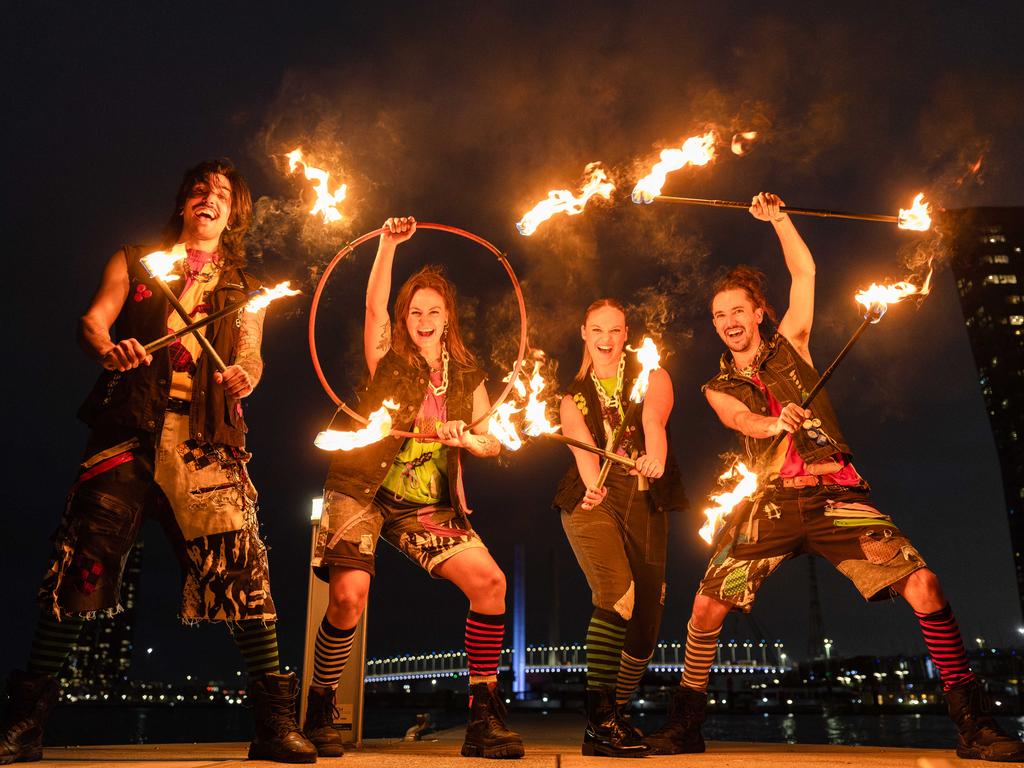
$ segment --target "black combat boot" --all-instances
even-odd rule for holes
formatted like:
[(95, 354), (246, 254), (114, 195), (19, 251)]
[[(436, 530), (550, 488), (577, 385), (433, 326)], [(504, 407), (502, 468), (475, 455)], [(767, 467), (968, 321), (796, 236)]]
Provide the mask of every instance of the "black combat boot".
[(628, 758), (645, 756), (651, 749), (634, 735), (633, 729), (621, 721), (614, 699), (614, 690), (610, 688), (586, 689), (586, 706), (587, 722), (581, 751), (583, 755), (591, 755)]
[(991, 701), (979, 680), (975, 679), (951, 689), (944, 694), (950, 715), (960, 733), (956, 750), (958, 756), (965, 759), (979, 759), (991, 761), (1010, 762), (1024, 761), (1024, 743), (1004, 732), (992, 717)]
[(470, 714), (464, 743), (461, 750), (462, 756), (500, 759), (505, 758), (521, 758), (524, 754), (524, 747), (519, 734), (507, 728), (505, 721), (507, 714), (496, 683), (478, 683), (470, 686)]
[(317, 756), (317, 748), (304, 737), (295, 719), (295, 706), (299, 685), (295, 674), (266, 673), (252, 681), (249, 688), (249, 694), (255, 721), (255, 735), (248, 752), (248, 758), (289, 763), (315, 763)]
[(672, 691), (669, 703), (668, 719), (660, 728), (644, 738), (644, 742), (651, 747), (653, 754), (699, 753), (705, 751), (705, 743), (700, 729), (706, 717), (706, 693), (679, 686)]
[(338, 757), (344, 755), (344, 747), (342, 735), (333, 725), (337, 710), (335, 702), (336, 689), (311, 685), (308, 692), (305, 720), (302, 729), (305, 736), (316, 747), (317, 755), (321, 757)]
[(13, 669), (7, 683), (8, 701), (6, 712), (0, 726), (0, 765), (21, 762), (39, 761), (42, 757), (42, 742), (43, 726), (59, 695), (58, 684), (52, 675), (27, 673)]

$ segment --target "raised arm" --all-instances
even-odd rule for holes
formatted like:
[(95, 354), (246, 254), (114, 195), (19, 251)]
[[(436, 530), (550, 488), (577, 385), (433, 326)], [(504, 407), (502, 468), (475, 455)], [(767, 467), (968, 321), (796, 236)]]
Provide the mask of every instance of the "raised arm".
[(770, 221), (781, 243), (787, 268), (791, 277), (791, 284), (789, 305), (779, 325), (779, 331), (797, 350), (800, 355), (810, 364), (809, 339), (813, 321), (814, 306), (815, 264), (811, 253), (789, 216), (779, 208), (785, 204), (778, 196), (770, 193), (761, 193), (752, 199), (750, 213), (760, 220)]
[(381, 235), (378, 249), (367, 284), (365, 319), (364, 324), (364, 354), (371, 377), (375, 372), (377, 365), (391, 347), (391, 324), (388, 312), (393, 261), (397, 245), (409, 239), (415, 233), (416, 223), (413, 216), (387, 219), (383, 225), (385, 230)]
[(708, 388), (704, 390), (706, 398), (720, 420), (725, 426), (753, 438), (762, 439), (773, 437), (783, 431), (793, 433), (810, 413), (802, 408), (798, 403), (787, 403), (778, 417), (766, 416), (754, 413), (738, 399), (730, 395)]
[(650, 478), (657, 478), (663, 474), (668, 450), (666, 426), (674, 403), (674, 397), (670, 375), (663, 369), (658, 369), (650, 373), (648, 390), (643, 404), (642, 419), (645, 443), (645, 454), (637, 459), (636, 472)]
[(153, 357), (147, 354), (142, 343), (133, 338), (114, 343), (110, 335), (110, 331), (128, 296), (130, 284), (126, 254), (120, 249), (109, 260), (104, 270), (100, 285), (79, 324), (79, 343), (84, 352), (108, 370), (128, 371), (142, 364), (149, 365)]

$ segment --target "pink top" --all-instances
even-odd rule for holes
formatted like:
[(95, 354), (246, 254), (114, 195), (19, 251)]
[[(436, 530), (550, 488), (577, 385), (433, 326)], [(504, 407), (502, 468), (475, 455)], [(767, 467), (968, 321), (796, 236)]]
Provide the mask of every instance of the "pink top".
[[(779, 475), (784, 478), (788, 478), (812, 475), (807, 470), (806, 465), (799, 453), (792, 436), (787, 434), (786, 441), (787, 451)], [(837, 485), (852, 486), (860, 484), (862, 480), (853, 465), (845, 461), (841, 453), (835, 453), (831, 459), (842, 467), (837, 472), (829, 473), (820, 476), (824, 483)], [(757, 377), (753, 375), (752, 379), (766, 396), (768, 402), (770, 414), (775, 417), (779, 416), (783, 407)]]

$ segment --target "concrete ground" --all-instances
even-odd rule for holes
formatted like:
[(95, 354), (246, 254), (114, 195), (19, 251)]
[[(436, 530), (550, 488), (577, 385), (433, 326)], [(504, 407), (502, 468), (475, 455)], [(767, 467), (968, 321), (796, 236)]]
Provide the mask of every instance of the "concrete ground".
[[(649, 766), (705, 766), (709, 768), (822, 768), (838, 766), (855, 766), (859, 768), (944, 768), (980, 766), (980, 762), (959, 760), (953, 750), (946, 750), (727, 742), (711, 742), (705, 754), (650, 757), (645, 758)], [(215, 744), (174, 744), (47, 748), (43, 760), (32, 765), (40, 767), (87, 768), (218, 768), (280, 766), (276, 763), (246, 760), (247, 745), (238, 743)], [(351, 748), (343, 758), (321, 758), (317, 764), (342, 768), (464, 768), (495, 766), (495, 761), (462, 758), (459, 754), (463, 734), (462, 729), (451, 729), (427, 736), (424, 741), (366, 740), (360, 749)], [(541, 719), (536, 717), (512, 718), (510, 724), (524, 735), (527, 756), (514, 764), (518, 768), (578, 768), (610, 765), (608, 758), (584, 757), (580, 754), (581, 720), (576, 716), (558, 715)]]

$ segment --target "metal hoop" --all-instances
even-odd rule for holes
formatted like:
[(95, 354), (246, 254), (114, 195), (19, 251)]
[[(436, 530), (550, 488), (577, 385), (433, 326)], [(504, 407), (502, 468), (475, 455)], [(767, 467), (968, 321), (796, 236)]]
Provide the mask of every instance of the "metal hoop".
[[(432, 223), (417, 223), (415, 228), (451, 233), (468, 239), (482, 246), (492, 253), (506, 272), (512, 284), (518, 304), (520, 316), (520, 342), (513, 372), (501, 394), (486, 413), (469, 425), (470, 429), (487, 420), (508, 397), (521, 371), (527, 343), (527, 324), (525, 302), (519, 282), (505, 255), (490, 242), (468, 231), (447, 225)], [(309, 348), (314, 369), (322, 387), (338, 408), (360, 423), (367, 424), (367, 419), (350, 408), (335, 392), (327, 381), (318, 358), (315, 337), (315, 325), (318, 305), (326, 283), (337, 264), (357, 247), (385, 232), (383, 227), (358, 237), (341, 248), (325, 269), (318, 283), (312, 300), (308, 330)], [(413, 433), (408, 431), (392, 430), (391, 435), (405, 438), (436, 439), (436, 434)]]

